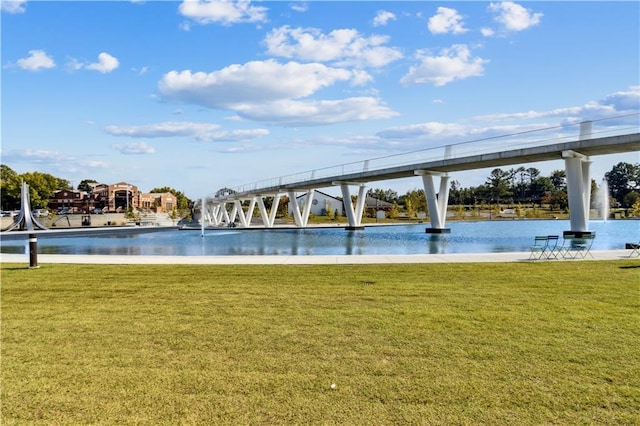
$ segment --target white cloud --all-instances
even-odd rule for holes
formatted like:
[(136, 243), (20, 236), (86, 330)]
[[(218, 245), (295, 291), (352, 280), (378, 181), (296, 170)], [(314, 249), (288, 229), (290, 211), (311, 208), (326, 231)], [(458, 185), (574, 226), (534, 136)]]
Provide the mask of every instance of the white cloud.
[(309, 6), (306, 2), (302, 2), (296, 1), (290, 5), (291, 9), (297, 12), (302, 13), (308, 11), (309, 7)]
[(384, 46), (390, 39), (386, 36), (375, 35), (368, 37), (364, 37), (356, 29), (336, 29), (325, 35), (321, 30), (313, 28), (292, 28), (287, 25), (274, 29), (267, 34), (264, 41), (267, 47), (267, 54), (304, 61), (333, 62), (337, 65), (349, 65), (363, 67), (381, 67), (401, 58), (403, 54), (397, 49)]
[(18, 59), (16, 64), (22, 69), (32, 71), (36, 71), (42, 69), (48, 69), (56, 67), (54, 60), (42, 50), (30, 50), (29, 52), (30, 56), (26, 58)]
[(136, 126), (117, 126), (113, 125), (105, 127), (105, 131), (110, 134), (116, 136), (125, 136), (137, 138), (154, 138), (167, 137), (194, 136), (214, 131), (218, 129), (220, 125), (205, 123), (183, 122), (166, 122), (162, 123)]
[(255, 129), (223, 131), (219, 130), (220, 125), (207, 123), (185, 122), (166, 122), (154, 124), (135, 126), (117, 126), (113, 125), (105, 127), (105, 131), (114, 136), (125, 136), (135, 138), (192, 137), (198, 141), (206, 142), (227, 141), (241, 141), (253, 140), (269, 134), (269, 131), (265, 129)]
[(530, 10), (516, 3), (509, 1), (503, 1), (505, 2), (494, 3), (490, 3), (489, 10), (498, 14), (494, 19), (503, 25), (507, 31), (520, 31), (525, 30), (540, 23), (541, 18), (543, 17), (543, 13), (534, 13)]
[(0, 11), (12, 14), (18, 14), (26, 12), (26, 0), (0, 0)]
[(357, 97), (339, 100), (305, 101), (283, 100), (257, 105), (253, 105), (238, 109), (238, 114), (243, 118), (287, 126), (306, 126), (323, 125), (354, 121), (361, 121), (390, 118), (398, 114), (383, 104), (379, 99), (368, 97)]
[(469, 49), (466, 45), (453, 45), (451, 48), (443, 49), (440, 56), (427, 56), (419, 51), (418, 57), (421, 61), (419, 65), (411, 67), (408, 73), (401, 80), (402, 85), (417, 84), (432, 84), (435, 86), (443, 86), (455, 80), (465, 79), (471, 77), (484, 75), (484, 64), (488, 61), (478, 57), (473, 58)]
[(248, 104), (271, 102), (278, 100), (310, 96), (320, 89), (328, 87), (338, 82), (348, 82), (357, 77), (353, 72), (340, 68), (333, 68), (320, 64), (303, 64), (292, 62), (281, 64), (273, 60), (249, 62), (243, 65), (232, 65), (211, 73), (184, 71), (172, 71), (164, 75), (159, 84), (159, 91), (168, 100), (196, 104), (219, 109), (236, 109)]
[(172, 71), (164, 75), (159, 84), (159, 90), (166, 100), (196, 104), (211, 108), (235, 111), (241, 118), (287, 125), (312, 125), (378, 118), (386, 118), (396, 114), (387, 107), (382, 105), (378, 99), (365, 97), (326, 101), (318, 100), (300, 100), (314, 94), (319, 90), (341, 82), (355, 85), (369, 80), (369, 75), (362, 71), (353, 71), (341, 68), (334, 68), (315, 63), (305, 64), (294, 62), (282, 64), (272, 60), (251, 62), (243, 65), (233, 65), (211, 73), (184, 71)]
[(243, 142), (255, 140), (268, 135), (269, 131), (266, 129), (255, 128), (257, 129), (239, 129), (227, 131), (220, 131), (201, 136), (197, 139), (203, 142)]
[(80, 158), (75, 156), (54, 151), (31, 149), (25, 149), (23, 150), (12, 150), (8, 152), (2, 152), (1, 157), (6, 161), (18, 163), (30, 163), (42, 166), (50, 166), (57, 171), (68, 172), (74, 172), (81, 171), (85, 172), (89, 169), (99, 168), (101, 169), (111, 167), (107, 162), (87, 160), (85, 157)]
[(390, 20), (395, 20), (397, 19), (395, 15), (391, 12), (389, 12), (384, 10), (380, 10), (377, 14), (373, 21), (373, 24), (375, 27), (380, 26), (386, 26), (387, 24)]
[(609, 105), (615, 108), (615, 110), (622, 112), (627, 111), (636, 111), (640, 110), (640, 86), (632, 86), (626, 91), (621, 91), (615, 92), (605, 97), (605, 98), (599, 102), (604, 105)]
[(447, 138), (463, 136), (468, 133), (468, 129), (464, 126), (459, 124), (451, 123), (428, 122), (418, 124), (403, 126), (389, 128), (376, 134), (379, 137), (386, 139), (422, 138), (426, 136), (431, 137), (442, 137)]
[(105, 52), (103, 52), (98, 55), (98, 62), (85, 65), (86, 69), (93, 70), (97, 71), (101, 73), (107, 73), (111, 72), (119, 67), (119, 63), (118, 59), (109, 54)]
[[(119, 67), (119, 60), (106, 52), (103, 52), (98, 55), (98, 62), (92, 63), (82, 62), (75, 58), (71, 58), (67, 61), (66, 66), (67, 70), (71, 72), (83, 69), (93, 70), (104, 74), (111, 72)], [(145, 72), (147, 67), (143, 68), (144, 72), (141, 70), (141, 74)]]
[(113, 144), (111, 147), (116, 150), (125, 155), (139, 155), (154, 154), (156, 150), (145, 142), (130, 142), (132, 143), (120, 144)]
[(495, 32), (493, 29), (484, 27), (486, 28), (481, 28), (481, 34), (485, 37), (490, 37), (494, 36)]
[(74, 58), (70, 58), (65, 65), (66, 69), (70, 72), (73, 72), (82, 69), (84, 66), (84, 64)]
[(467, 31), (462, 21), (462, 18), (455, 9), (444, 7), (438, 7), (436, 15), (432, 16), (428, 22), (428, 27), (432, 34), (448, 34), (446, 33), (461, 34)]
[(250, 1), (244, 0), (184, 0), (179, 7), (179, 12), (184, 16), (200, 24), (219, 23), (223, 25), (229, 25), (239, 23), (266, 22), (267, 18), (266, 13), (268, 9), (261, 6), (252, 6)]
[(141, 76), (147, 73), (149, 69), (147, 66), (144, 66), (140, 68), (134, 68), (130, 69), (138, 75)]
[(640, 86), (632, 86), (628, 90), (615, 92), (598, 101), (591, 101), (581, 106), (560, 108), (543, 111), (532, 111), (486, 115), (474, 117), (474, 120), (491, 121), (526, 120), (553, 118), (558, 118), (564, 123), (575, 123), (586, 120), (596, 120), (606, 118), (610, 118), (627, 114), (634, 113), (640, 110)]
[(13, 150), (9, 152), (3, 152), (3, 157), (16, 161), (29, 161), (37, 163), (53, 163), (58, 162), (66, 158), (64, 154), (54, 151), (31, 149), (26, 149), (22, 150)]

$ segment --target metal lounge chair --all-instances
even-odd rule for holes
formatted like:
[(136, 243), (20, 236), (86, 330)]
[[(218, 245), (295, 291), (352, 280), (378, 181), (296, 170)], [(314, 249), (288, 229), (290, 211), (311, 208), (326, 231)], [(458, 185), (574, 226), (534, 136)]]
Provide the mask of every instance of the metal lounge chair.
[(543, 253), (543, 254), (546, 259), (557, 259), (559, 253), (558, 252), (559, 246), (558, 248), (559, 235), (549, 235), (547, 238), (547, 243), (546, 248)]
[(583, 260), (587, 255), (594, 258), (590, 251), (594, 240), (595, 240), (596, 233), (592, 233), (578, 237), (574, 235), (568, 235), (564, 238), (570, 242), (567, 245), (563, 244), (564, 250), (561, 257), (565, 258), (576, 259), (579, 255)]
[(554, 248), (557, 244), (557, 240), (559, 238), (555, 235), (555, 242), (553, 239), (554, 236), (535, 236), (534, 241), (534, 245), (530, 246), (530, 254), (529, 259), (533, 259), (537, 260), (545, 258), (548, 259), (553, 249), (550, 248), (550, 240)]
[(628, 257), (630, 257), (628, 258), (640, 256), (640, 241), (636, 244), (629, 244), (632, 250)]
[(530, 253), (529, 259), (541, 259), (543, 255), (544, 250), (546, 246), (548, 236), (535, 236), (534, 241), (534, 245), (529, 246)]

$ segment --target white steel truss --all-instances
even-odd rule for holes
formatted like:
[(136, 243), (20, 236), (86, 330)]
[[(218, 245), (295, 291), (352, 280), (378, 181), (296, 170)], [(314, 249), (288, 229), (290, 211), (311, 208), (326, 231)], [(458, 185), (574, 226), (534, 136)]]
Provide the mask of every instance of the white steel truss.
[(249, 209), (253, 212), (253, 207), (257, 201), (259, 210), (264, 226), (268, 228), (272, 228), (274, 226), (275, 218), (280, 200), (282, 194), (275, 194), (271, 208), (271, 209), (268, 213), (264, 203), (264, 196), (257, 196), (252, 199)]
[(305, 201), (301, 211), (296, 195), (295, 191), (288, 191), (290, 202), (289, 200), (294, 216), (295, 223), (299, 227), (306, 227), (307, 225), (311, 207), (315, 191), (314, 189), (310, 189), (307, 193)]

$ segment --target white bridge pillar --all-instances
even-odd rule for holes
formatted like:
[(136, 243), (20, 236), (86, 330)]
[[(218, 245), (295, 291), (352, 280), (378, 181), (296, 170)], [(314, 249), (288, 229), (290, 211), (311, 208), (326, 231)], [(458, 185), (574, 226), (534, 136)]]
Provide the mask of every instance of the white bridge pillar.
[(564, 151), (562, 155), (565, 161), (565, 165), (567, 178), (567, 191), (570, 216), (570, 233), (581, 233), (588, 232), (589, 209), (591, 194), (590, 167), (591, 163), (587, 157), (573, 151)]
[(220, 224), (224, 222), (228, 224), (229, 224), (229, 215), (227, 211), (226, 206), (227, 202), (222, 202), (219, 209), (218, 214), (218, 218), (217, 222)]
[(295, 191), (289, 191), (288, 193), (294, 217), (295, 222), (298, 227), (306, 227), (307, 225), (311, 207), (315, 191), (314, 189), (310, 189), (307, 193), (306, 199), (302, 211), (300, 209), (297, 199)]
[[(255, 196), (252, 202), (252, 206), (255, 205), (256, 199), (258, 206), (263, 223), (266, 228), (272, 228), (275, 222), (275, 218), (280, 200), (282, 194), (275, 194), (271, 209), (268, 213), (264, 203), (264, 196)], [(253, 210), (253, 207), (250, 208)]]
[(334, 182), (333, 185), (340, 185), (349, 225), (345, 228), (348, 230), (360, 230), (365, 228), (361, 224), (362, 216), (366, 199), (366, 185), (362, 183), (356, 183), (353, 185), (359, 185), (358, 194), (355, 209), (352, 201), (349, 188), (349, 183), (345, 182)]
[(209, 226), (213, 225), (218, 227), (219, 223), (219, 218), (220, 204), (213, 204), (209, 205), (203, 202), (201, 209), (201, 218), (202, 226), (204, 226), (205, 219), (207, 221)]
[[(579, 234), (590, 233), (588, 229), (591, 193), (590, 166), (591, 162), (587, 156), (574, 151), (567, 150), (562, 152), (562, 156), (565, 161), (565, 166), (567, 178), (567, 192), (570, 215), (570, 230), (564, 233)], [(586, 140), (592, 137), (592, 121), (583, 121), (580, 125), (579, 141)]]
[[(424, 170), (417, 170), (413, 173), (422, 177), (431, 227), (424, 230), (428, 233), (449, 233), (450, 229), (445, 227), (447, 209), (448, 205), (449, 187), (449, 176), (446, 174)], [(439, 190), (436, 194), (435, 185), (433, 179), (434, 176), (440, 176), (440, 181)]]

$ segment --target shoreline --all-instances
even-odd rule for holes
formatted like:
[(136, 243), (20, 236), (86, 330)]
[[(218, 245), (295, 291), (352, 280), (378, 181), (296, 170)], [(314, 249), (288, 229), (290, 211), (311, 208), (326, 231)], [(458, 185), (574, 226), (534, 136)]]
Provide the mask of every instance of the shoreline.
[[(502, 262), (515, 263), (530, 262), (541, 263), (561, 261), (566, 262), (630, 260), (631, 249), (619, 249), (615, 250), (599, 250), (591, 251), (593, 258), (589, 257), (584, 259), (555, 259), (533, 260), (529, 259), (530, 252), (478, 253), (431, 254), (407, 255), (281, 255), (210, 256), (136, 255), (74, 255), (38, 254), (38, 264), (57, 263), (55, 264), (115, 264), (120, 265), (133, 264), (210, 265), (231, 265), (235, 264), (250, 265), (301, 265), (324, 264), (387, 264), (392, 263), (399, 264), (432, 263), (483, 263)], [(29, 254), (14, 254), (0, 253), (0, 263), (29, 263)]]

